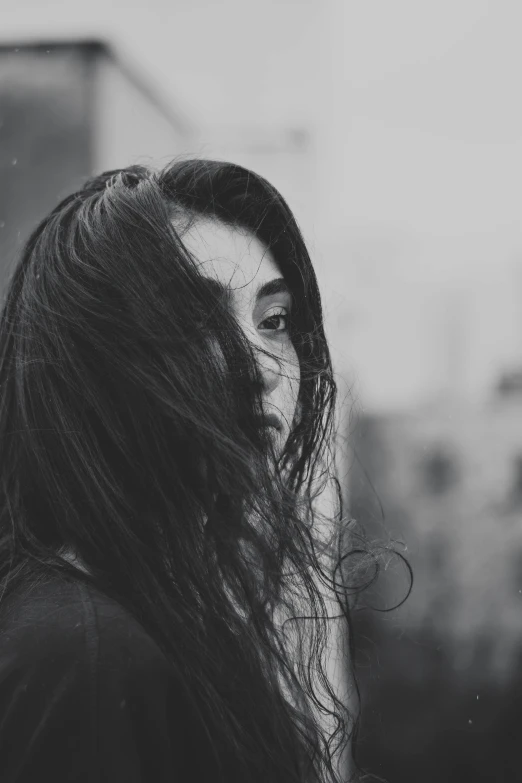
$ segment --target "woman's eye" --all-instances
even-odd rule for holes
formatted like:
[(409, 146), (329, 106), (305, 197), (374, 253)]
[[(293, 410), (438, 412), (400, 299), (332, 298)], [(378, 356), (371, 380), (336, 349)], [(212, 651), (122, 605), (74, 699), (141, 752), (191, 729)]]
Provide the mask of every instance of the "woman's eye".
[(276, 313), (269, 316), (262, 321), (259, 327), (260, 329), (272, 331), (283, 332), (288, 329), (288, 314), (284, 312)]

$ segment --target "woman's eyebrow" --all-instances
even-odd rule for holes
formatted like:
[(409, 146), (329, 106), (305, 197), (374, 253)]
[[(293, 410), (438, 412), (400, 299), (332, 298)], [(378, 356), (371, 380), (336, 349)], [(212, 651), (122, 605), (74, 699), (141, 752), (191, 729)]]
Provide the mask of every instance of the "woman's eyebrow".
[(280, 293), (285, 293), (290, 294), (290, 290), (284, 278), (276, 278), (261, 285), (256, 292), (256, 300)]
[[(255, 293), (256, 302), (260, 299), (281, 293), (291, 294), (290, 290), (284, 278), (275, 278), (259, 286)], [(205, 277), (205, 282), (215, 295), (229, 297), (231, 293), (231, 287), (223, 284), (213, 278)]]

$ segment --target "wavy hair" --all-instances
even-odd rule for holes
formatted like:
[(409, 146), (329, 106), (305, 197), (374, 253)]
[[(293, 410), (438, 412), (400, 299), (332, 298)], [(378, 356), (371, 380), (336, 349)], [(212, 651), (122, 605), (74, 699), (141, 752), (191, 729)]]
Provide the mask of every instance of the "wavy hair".
[[(355, 551), (371, 562), (370, 550), (353, 546), (349, 520), (344, 519), (332, 443), (336, 390), (315, 274), (302, 235), (284, 199), (265, 179), (237, 165), (198, 159), (177, 161), (158, 171), (139, 166), (103, 173), (63, 201), (35, 228), (10, 282), (0, 324), (0, 576), (4, 599), (20, 584), (33, 584), (51, 573), (89, 580), (127, 608), (152, 636), (176, 669), (182, 671), (216, 759), (216, 781), (340, 781), (335, 759), (355, 736), (357, 716), (339, 701), (323, 667), (330, 626), (325, 600), (333, 599), (350, 634), (350, 594), (365, 585), (342, 562)], [(183, 245), (183, 234), (195, 219), (217, 220), (257, 236), (272, 253), (292, 293), (291, 335), (302, 371), (297, 416), (283, 453), (276, 460), (255, 421), (261, 404), (259, 371), (252, 350), (242, 331)], [(335, 490), (337, 510), (326, 520), (320, 500), (328, 484)], [(63, 554), (70, 549), (79, 555), (89, 573), (79, 573)], [(327, 731), (319, 714), (333, 717), (334, 730)]]

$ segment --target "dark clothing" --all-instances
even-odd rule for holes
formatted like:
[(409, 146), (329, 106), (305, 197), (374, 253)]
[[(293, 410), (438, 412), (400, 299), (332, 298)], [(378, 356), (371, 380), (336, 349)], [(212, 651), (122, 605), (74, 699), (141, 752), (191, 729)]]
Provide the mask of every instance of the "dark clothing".
[(80, 579), (51, 577), (46, 583), (35, 588), (25, 597), (16, 594), (8, 600), (9, 614), (1, 613), (0, 630), (0, 783), (66, 783), (168, 783), (215, 780), (210, 750), (203, 740), (204, 732), (193, 711), (182, 680), (146, 631), (123, 607)]

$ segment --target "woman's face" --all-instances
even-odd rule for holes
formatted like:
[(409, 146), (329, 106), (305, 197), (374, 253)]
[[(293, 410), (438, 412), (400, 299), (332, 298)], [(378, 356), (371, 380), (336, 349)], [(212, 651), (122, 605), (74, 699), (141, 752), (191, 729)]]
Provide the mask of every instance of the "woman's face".
[[(182, 240), (187, 250), (197, 262), (201, 273), (222, 286), (231, 312), (256, 351), (263, 384), (262, 393), (263, 413), (272, 434), (276, 453), (281, 451), (288, 437), (296, 411), (300, 382), (300, 371), (298, 359), (288, 331), (288, 325), (292, 302), (291, 294), (271, 253), (256, 237), (245, 231), (229, 227), (220, 222), (200, 219), (184, 234)], [(275, 357), (263, 355), (264, 349)]]

